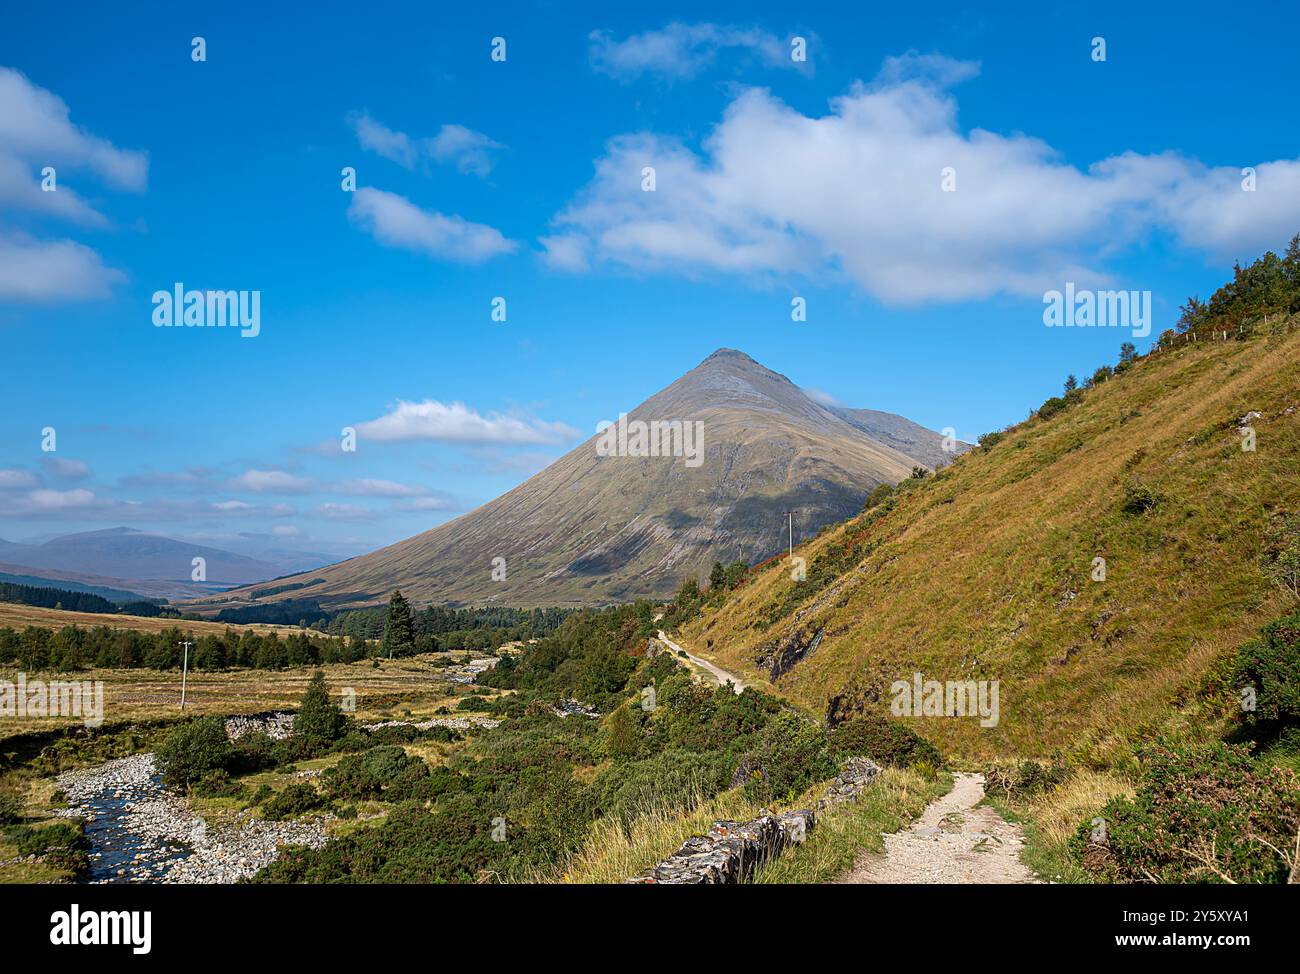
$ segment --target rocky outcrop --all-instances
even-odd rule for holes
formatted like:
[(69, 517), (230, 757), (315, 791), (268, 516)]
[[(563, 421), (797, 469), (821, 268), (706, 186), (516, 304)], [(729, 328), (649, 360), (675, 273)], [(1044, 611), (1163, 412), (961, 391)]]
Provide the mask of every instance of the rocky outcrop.
[(793, 632), (777, 639), (763, 647), (756, 659), (758, 665), (769, 671), (772, 680), (776, 680), (788, 672), (797, 664), (811, 655), (819, 647), (824, 635), (824, 627), (819, 627), (811, 632), (801, 626)]
[(552, 709), (557, 716), (564, 717), (575, 715), (581, 715), (590, 718), (597, 718), (601, 715), (598, 710), (578, 700), (570, 698), (560, 700)]
[(786, 848), (803, 842), (816, 823), (812, 810), (803, 809), (779, 815), (765, 815), (751, 822), (716, 822), (707, 835), (689, 838), (675, 854), (641, 875), (625, 881), (634, 884), (736, 884), (744, 881), (764, 862), (782, 853)]

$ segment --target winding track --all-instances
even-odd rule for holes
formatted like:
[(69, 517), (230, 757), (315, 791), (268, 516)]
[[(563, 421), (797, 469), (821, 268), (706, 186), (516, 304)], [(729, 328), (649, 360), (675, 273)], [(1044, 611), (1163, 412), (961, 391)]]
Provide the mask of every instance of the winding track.
[(735, 692), (740, 695), (748, 684), (738, 676), (719, 667), (709, 661), (696, 656), (668, 637), (661, 628), (658, 632), (658, 639), (675, 652), (683, 653), (692, 662), (709, 673), (722, 685), (729, 681), (733, 684)]

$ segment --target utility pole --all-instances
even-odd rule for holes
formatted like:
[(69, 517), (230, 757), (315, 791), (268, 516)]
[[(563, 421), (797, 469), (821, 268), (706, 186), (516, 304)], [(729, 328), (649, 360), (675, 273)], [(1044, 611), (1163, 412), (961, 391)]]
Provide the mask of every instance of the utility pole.
[(184, 640), (178, 643), (184, 647), (182, 694), (180, 707), (183, 712), (185, 707), (187, 683), (188, 661), (188, 654), (190, 649), (193, 644), (188, 640)]
[(788, 521), (789, 555), (791, 562), (793, 561), (793, 531), (792, 527), (794, 511), (787, 511), (782, 513), (787, 517)]

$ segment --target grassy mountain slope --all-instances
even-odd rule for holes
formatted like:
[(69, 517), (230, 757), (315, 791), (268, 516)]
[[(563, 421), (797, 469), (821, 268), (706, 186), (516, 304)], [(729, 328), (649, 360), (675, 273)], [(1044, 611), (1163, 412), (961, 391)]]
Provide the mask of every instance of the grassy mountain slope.
[[(1028, 419), (987, 450), (971, 451), (943, 470), (795, 551), (808, 560), (808, 580), (794, 583), (784, 562), (757, 573), (727, 601), (688, 624), (682, 639), (742, 674), (762, 672), (758, 661), (784, 649), (786, 663), (813, 647), (773, 681), (778, 691), (817, 712), (889, 708), (891, 683), (920, 671), (928, 680), (1000, 680), (1000, 723), (985, 730), (972, 718), (909, 718), (915, 728), (959, 757), (1044, 754), (1060, 747), (1137, 733), (1200, 682), (1217, 659), (1249, 638), (1282, 604), (1281, 592), (1260, 570), (1270, 518), (1300, 509), (1300, 334), (1293, 329), (1245, 341), (1182, 343), (1139, 360), (1049, 419)], [(1255, 410), (1256, 451), (1243, 452), (1238, 419)], [(1106, 559), (1106, 581), (1090, 580), (1095, 557)]]

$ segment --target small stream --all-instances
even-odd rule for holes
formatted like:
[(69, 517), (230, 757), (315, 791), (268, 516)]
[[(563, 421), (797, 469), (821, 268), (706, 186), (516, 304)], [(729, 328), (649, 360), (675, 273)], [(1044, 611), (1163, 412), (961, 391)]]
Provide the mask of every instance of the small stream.
[(138, 754), (91, 768), (70, 771), (58, 776), (57, 783), (69, 801), (64, 816), (86, 819), (85, 834), (90, 844), (90, 867), (86, 882), (100, 883), (232, 883), (252, 875), (276, 858), (283, 845), (305, 845), (318, 848), (326, 842), (325, 816), (306, 821), (269, 822), (243, 812), (211, 829), (193, 810), (187, 798), (164, 788), (152, 754)]
[(61, 775), (58, 783), (69, 795), (70, 806), (68, 814), (86, 819), (85, 835), (90, 844), (90, 869), (86, 881), (92, 883), (138, 883), (160, 882), (172, 866), (190, 856), (194, 850), (187, 843), (143, 834), (134, 826), (133, 815), (138, 806), (163, 801), (167, 797), (160, 776), (153, 767), (152, 755), (139, 755), (132, 758), (109, 762), (99, 767)]

